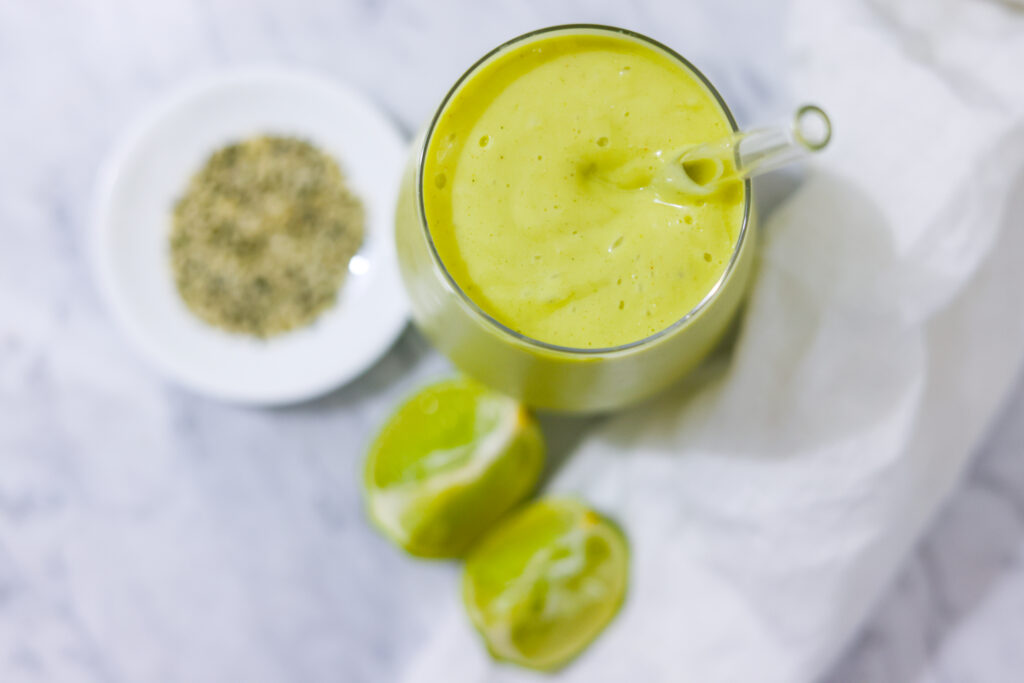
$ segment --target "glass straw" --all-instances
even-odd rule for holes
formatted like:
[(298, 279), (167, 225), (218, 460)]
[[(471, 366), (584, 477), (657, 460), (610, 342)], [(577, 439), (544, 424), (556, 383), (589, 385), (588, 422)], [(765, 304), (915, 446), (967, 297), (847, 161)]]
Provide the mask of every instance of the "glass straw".
[(826, 113), (817, 105), (805, 104), (797, 109), (789, 126), (768, 127), (738, 132), (726, 138), (696, 145), (682, 150), (675, 163), (666, 163), (653, 184), (672, 187), (678, 191), (701, 195), (711, 194), (723, 182), (751, 177), (777, 169), (806, 157), (825, 148), (831, 139), (831, 122)]

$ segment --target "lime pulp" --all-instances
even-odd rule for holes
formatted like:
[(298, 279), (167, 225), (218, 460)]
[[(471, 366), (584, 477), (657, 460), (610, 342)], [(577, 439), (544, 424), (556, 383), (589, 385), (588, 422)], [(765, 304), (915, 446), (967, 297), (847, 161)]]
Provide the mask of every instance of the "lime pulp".
[(462, 555), (481, 534), (534, 489), (543, 465), (544, 449), (539, 427), (521, 404), (468, 378), (454, 378), (429, 385), (405, 401), (387, 422), (369, 450), (365, 470), (365, 486), (369, 515), (386, 536), (415, 556), (450, 557)]
[(464, 600), (472, 621), (494, 657), (539, 670), (558, 669), (585, 649), (615, 615), (625, 595), (628, 573), (628, 549), (624, 538), (616, 526), (575, 500), (547, 499), (534, 502), (504, 520), (475, 546), (467, 559), (463, 581)]

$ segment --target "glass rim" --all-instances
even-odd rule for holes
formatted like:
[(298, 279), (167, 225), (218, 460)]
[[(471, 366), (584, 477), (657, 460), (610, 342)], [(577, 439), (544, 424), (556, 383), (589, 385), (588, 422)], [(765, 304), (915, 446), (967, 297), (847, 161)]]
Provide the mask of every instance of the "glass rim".
[(718, 279), (705, 296), (680, 318), (671, 324), (649, 335), (627, 343), (610, 347), (588, 348), (565, 346), (538, 340), (512, 329), (488, 313), (469, 297), (454, 279), (441, 258), (434, 243), (426, 216), (423, 188), (426, 154), (437, 124), (452, 98), (467, 81), (483, 66), (500, 53), (523, 41), (542, 35), (564, 31), (592, 31), (623, 35), (655, 47), (682, 64), (704, 85), (717, 101), (734, 133), (739, 132), (737, 122), (724, 99), (708, 78), (687, 59), (659, 41), (628, 29), (602, 24), (576, 23), (556, 25), (533, 30), (505, 41), (474, 62), (456, 81), (445, 95), (431, 119), (424, 135), (422, 145), (417, 156), (416, 199), (421, 228), (424, 233), (432, 261), (464, 305), (485, 324), (525, 345), (561, 354), (591, 356), (609, 355), (627, 351), (654, 343), (676, 332), (698, 316), (716, 298), (736, 268), (748, 230), (752, 203), (751, 180), (744, 179), (744, 208), (741, 227), (727, 265)]

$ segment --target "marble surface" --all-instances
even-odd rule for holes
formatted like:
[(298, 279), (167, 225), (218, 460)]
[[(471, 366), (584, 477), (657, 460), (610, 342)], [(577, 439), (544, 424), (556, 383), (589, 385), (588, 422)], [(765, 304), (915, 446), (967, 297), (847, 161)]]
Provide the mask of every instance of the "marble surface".
[[(87, 237), (96, 169), (127, 125), (161, 94), (215, 68), (230, 65), (278, 64), (309, 69), (350, 82), (368, 92), (409, 132), (426, 118), (445, 88), (475, 57), (512, 35), (543, 25), (571, 21), (615, 23), (648, 33), (687, 54), (718, 83), (743, 123), (772, 119), (788, 107), (783, 48), (784, 4), (771, 2), (479, 2), (229, 1), (158, 3), (86, 0), (55, 5), (13, 0), (0, 4), (0, 410), (0, 681), (394, 681), (433, 625), (440, 596), (455, 589), (455, 566), (411, 561), (376, 536), (365, 523), (358, 486), (361, 451), (370, 433), (400, 395), (448, 367), (414, 330), (408, 330), (388, 355), (358, 381), (316, 402), (277, 410), (242, 409), (206, 400), (168, 385), (133, 355), (113, 328), (90, 281)], [(1020, 387), (978, 454), (978, 460), (866, 627), (828, 679), (829, 683), (1016, 681), (1024, 663), (1024, 385)], [(546, 419), (556, 463), (590, 425), (590, 420)], [(769, 208), (786, 190), (777, 182), (760, 198)], [(728, 53), (719, 46), (723, 29), (737, 36)]]

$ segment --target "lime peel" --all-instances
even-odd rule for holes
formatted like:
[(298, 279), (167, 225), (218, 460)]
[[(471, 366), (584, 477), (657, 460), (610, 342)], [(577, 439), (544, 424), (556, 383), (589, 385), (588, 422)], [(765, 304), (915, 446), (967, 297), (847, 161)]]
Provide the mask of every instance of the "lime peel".
[(539, 500), (504, 521), (478, 544), (468, 558), (463, 584), (464, 598), (470, 617), (494, 657), (536, 669), (549, 670), (558, 669), (582, 651), (615, 615), (624, 597), (628, 570), (628, 552), (624, 537), (615, 526), (575, 500)]
[[(524, 421), (523, 410), (512, 400), (508, 398), (508, 408), (502, 417), (499, 427), (492, 431), (476, 446), (474, 454), (464, 466), (453, 468), (419, 482), (409, 482), (378, 490), (370, 499), (371, 512), (375, 519), (387, 528), (395, 530), (396, 539), (404, 546), (409, 540), (409, 535), (403, 528), (401, 517), (412, 498), (432, 498), (449, 489), (471, 485), (500, 457), (521, 428)], [(450, 456), (463, 451), (463, 447), (432, 452), (426, 459), (448, 460), (437, 456), (442, 454)]]
[(533, 490), (543, 465), (544, 449), (538, 425), (517, 401), (496, 393), (467, 378), (456, 378), (432, 384), (406, 400), (385, 425), (369, 452), (365, 475), (368, 513), (384, 534), (414, 555), (440, 557), (461, 555), (484, 530)]

